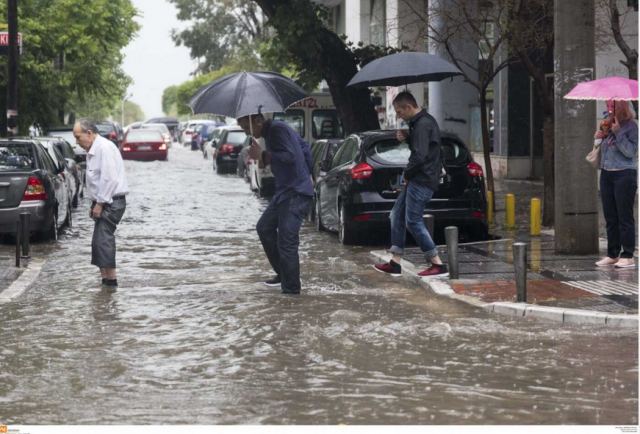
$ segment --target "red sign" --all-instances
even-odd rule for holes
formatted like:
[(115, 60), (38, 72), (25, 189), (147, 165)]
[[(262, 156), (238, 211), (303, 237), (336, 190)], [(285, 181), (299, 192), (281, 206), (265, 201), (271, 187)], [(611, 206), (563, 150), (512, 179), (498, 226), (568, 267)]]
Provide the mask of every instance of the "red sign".
[[(0, 46), (8, 46), (9, 44), (9, 32), (4, 31), (0, 31)], [(22, 47), (22, 34), (18, 32), (18, 45)]]

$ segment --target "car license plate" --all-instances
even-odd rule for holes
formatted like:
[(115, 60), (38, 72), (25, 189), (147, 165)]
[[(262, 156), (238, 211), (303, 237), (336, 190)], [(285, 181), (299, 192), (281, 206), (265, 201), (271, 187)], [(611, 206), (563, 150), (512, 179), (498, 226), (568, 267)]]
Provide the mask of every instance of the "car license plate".
[(141, 145), (137, 147), (138, 152), (139, 151), (149, 151), (151, 150), (151, 146), (149, 145)]

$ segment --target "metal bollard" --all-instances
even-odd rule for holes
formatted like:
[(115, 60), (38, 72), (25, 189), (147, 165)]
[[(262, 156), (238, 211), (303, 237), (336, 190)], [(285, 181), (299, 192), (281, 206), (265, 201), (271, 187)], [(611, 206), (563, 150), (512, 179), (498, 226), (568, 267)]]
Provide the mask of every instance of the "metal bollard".
[(20, 268), (21, 262), (21, 231), (22, 233), (21, 225), (21, 221), (17, 219), (16, 225), (15, 244), (16, 242), (15, 249), (15, 263), (16, 268)]
[(30, 258), (30, 213), (24, 212), (25, 213), (20, 213), (21, 233), (22, 255), (23, 258)]
[(434, 238), (434, 216), (431, 214), (426, 214), (423, 216), (425, 220), (425, 225), (432, 239)]
[(445, 235), (447, 247), (448, 256), (449, 278), (452, 279), (458, 279), (459, 275), (458, 258), (458, 228), (454, 226), (449, 226), (445, 228)]
[(515, 198), (514, 194), (508, 193), (505, 198), (505, 223), (506, 229), (515, 229)]
[(494, 222), (494, 208), (493, 203), (494, 203), (493, 199), (494, 195), (493, 191), (487, 191), (486, 197), (487, 203), (487, 223), (491, 226)]
[(539, 236), (541, 233), (541, 202), (539, 198), (531, 198), (530, 215), (530, 236)]
[(527, 283), (527, 244), (522, 242), (513, 243), (513, 259), (515, 271), (515, 275), (517, 294), (517, 302), (527, 302), (527, 291), (526, 287)]

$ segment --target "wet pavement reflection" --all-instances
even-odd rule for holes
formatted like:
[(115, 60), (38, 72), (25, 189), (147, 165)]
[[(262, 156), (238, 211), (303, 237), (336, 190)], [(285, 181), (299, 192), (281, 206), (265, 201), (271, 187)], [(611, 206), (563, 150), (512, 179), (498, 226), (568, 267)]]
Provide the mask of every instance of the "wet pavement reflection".
[(75, 216), (75, 225), (55, 246), (40, 244), (33, 251), (48, 258), (38, 282), (16, 301), (0, 306), (0, 364), (0, 421), (11, 424), (572, 424), (636, 424), (638, 405), (637, 333), (502, 317), (429, 294), (371, 269), (370, 247), (340, 247), (335, 236), (304, 227), (301, 236), (303, 294), (296, 298), (256, 283), (272, 275), (253, 227), (267, 202), (255, 197), (241, 178), (213, 174), (210, 160), (203, 160), (201, 154), (173, 146), (168, 162), (125, 162), (131, 190), (126, 215), (118, 230), (119, 290), (111, 295), (100, 290), (97, 270), (89, 264), (92, 225), (84, 204)]

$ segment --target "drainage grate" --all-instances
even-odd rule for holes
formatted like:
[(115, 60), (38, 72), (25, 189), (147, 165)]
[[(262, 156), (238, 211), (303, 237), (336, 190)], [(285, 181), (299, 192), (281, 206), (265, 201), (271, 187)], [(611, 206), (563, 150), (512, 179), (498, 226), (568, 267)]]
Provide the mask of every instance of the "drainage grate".
[(638, 296), (638, 284), (630, 282), (596, 280), (594, 281), (565, 281), (562, 283), (599, 295), (623, 295), (627, 296), (632, 295)]

